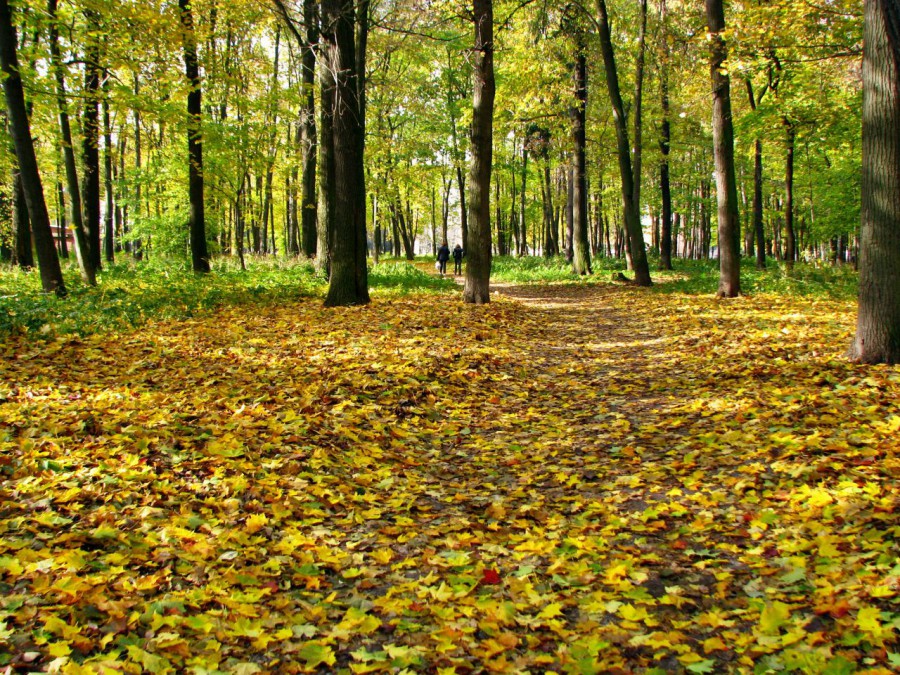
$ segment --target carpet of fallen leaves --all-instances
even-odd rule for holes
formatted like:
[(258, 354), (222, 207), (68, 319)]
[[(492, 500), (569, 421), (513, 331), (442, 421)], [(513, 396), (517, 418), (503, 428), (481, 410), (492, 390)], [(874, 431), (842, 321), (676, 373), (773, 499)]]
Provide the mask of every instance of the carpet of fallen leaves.
[(900, 665), (900, 516), (898, 512), (900, 368), (853, 366), (843, 356), (855, 318), (850, 303), (759, 296), (728, 301), (608, 286), (508, 287), (488, 307), (463, 306), (456, 295), (379, 300), (369, 307), (327, 310), (316, 299), (279, 307), (224, 309), (212, 318), (150, 325), (133, 333), (1, 343), (0, 374), (0, 662), (11, 671), (166, 673), (420, 672), (465, 673), (891, 672)]

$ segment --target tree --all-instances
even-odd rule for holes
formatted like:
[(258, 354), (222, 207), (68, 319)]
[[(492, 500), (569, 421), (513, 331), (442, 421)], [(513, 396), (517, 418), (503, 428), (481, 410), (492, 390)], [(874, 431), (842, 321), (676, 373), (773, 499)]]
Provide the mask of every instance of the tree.
[(666, 0), (660, 0), (660, 46), (659, 67), (661, 114), (660, 136), (659, 145), (661, 156), (659, 168), (661, 199), (661, 235), (659, 244), (660, 258), (660, 268), (664, 270), (672, 270), (672, 204), (670, 178), (671, 127), (670, 112), (669, 85), (669, 72), (670, 50), (668, 41)]
[(43, 290), (48, 293), (54, 293), (59, 297), (64, 297), (67, 293), (53, 237), (27, 113), (17, 54), (17, 37), (8, 0), (0, 0), (0, 65), (5, 77), (3, 84), (11, 135), (13, 139), (29, 216), (34, 237)]
[(473, 73), (474, 77), (473, 110), (470, 136), (472, 156), (469, 181), (468, 239), (465, 244), (467, 252), (466, 280), (463, 298), (467, 304), (484, 304), (490, 302), (491, 238), (490, 207), (490, 189), (491, 183), (494, 100), (495, 96), (493, 22), (493, 0), (473, 0), (474, 44)]
[(82, 119), (82, 204), (83, 214), (82, 219), (88, 235), (88, 253), (91, 267), (95, 270), (100, 269), (102, 263), (100, 228), (101, 215), (99, 134), (99, 99), (101, 80), (99, 37), (99, 15), (94, 10), (85, 10), (88, 32), (88, 43), (85, 55), (85, 81), (84, 92), (85, 102)]
[(303, 162), (301, 198), (301, 238), (302, 252), (308, 257), (316, 256), (317, 248), (316, 228), (317, 224), (316, 178), (318, 144), (315, 116), (315, 46), (319, 39), (317, 7), (315, 0), (304, 0), (304, 21), (306, 29), (305, 42), (301, 45), (302, 81), (303, 91), (300, 115), (300, 131), (299, 139), (302, 144)]
[(62, 144), (66, 181), (69, 195), (70, 213), (77, 262), (83, 279), (89, 285), (96, 285), (95, 268), (90, 251), (89, 235), (84, 226), (81, 197), (78, 181), (76, 159), (69, 115), (62, 58), (59, 46), (59, 31), (57, 15), (58, 0), (48, 0), (47, 11), (50, 20), (49, 37), (51, 64), (55, 79), (59, 126)]
[(863, 171), (861, 227), (859, 311), (856, 333), (850, 351), (851, 358), (866, 363), (900, 363), (900, 7), (891, 0), (866, 0), (863, 75)]
[(572, 260), (573, 270), (578, 275), (592, 274), (590, 258), (590, 246), (588, 238), (588, 208), (586, 154), (587, 68), (585, 50), (582, 37), (579, 33), (576, 37), (576, 50), (574, 67), (575, 103), (570, 110), (572, 138), (574, 149), (573, 212)]
[(612, 41), (608, 12), (605, 0), (596, 0), (599, 14), (598, 28), (605, 69), (608, 93), (613, 111), (617, 142), (617, 153), (620, 171), (625, 227), (631, 252), (636, 283), (642, 286), (648, 286), (652, 284), (640, 220), (639, 206), (635, 201), (635, 177), (631, 157), (631, 150), (628, 137), (627, 119), (621, 94)]
[(185, 70), (185, 74), (191, 86), (187, 99), (190, 215), (189, 224), (192, 267), (195, 272), (208, 273), (210, 269), (206, 238), (203, 164), (202, 126), (202, 96), (191, 0), (178, 0), (182, 26), (182, 41)]
[(718, 212), (718, 238), (720, 269), (718, 297), (737, 297), (740, 293), (740, 260), (738, 203), (734, 156), (734, 139), (730, 94), (730, 79), (726, 69), (727, 47), (722, 34), (725, 29), (724, 9), (722, 0), (706, 0), (707, 23), (711, 35), (712, 45), (710, 56), (710, 69), (713, 92), (713, 133)]
[(330, 144), (333, 161), (333, 222), (330, 240), (331, 248), (331, 270), (329, 288), (325, 302), (326, 306), (360, 305), (369, 303), (367, 268), (366, 206), (363, 161), (364, 139), (364, 123), (361, 116), (358, 59), (356, 52), (354, 0), (322, 0), (322, 56), (326, 69), (326, 76), (333, 87), (333, 96), (330, 105), (323, 99), (323, 109), (331, 124), (331, 133), (322, 132), (321, 144)]

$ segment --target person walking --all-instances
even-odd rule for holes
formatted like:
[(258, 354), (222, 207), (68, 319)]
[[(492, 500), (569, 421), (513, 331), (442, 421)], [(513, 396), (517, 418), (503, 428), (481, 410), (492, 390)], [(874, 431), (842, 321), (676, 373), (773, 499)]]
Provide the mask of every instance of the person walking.
[(464, 255), (464, 251), (460, 244), (457, 244), (453, 250), (452, 254), (454, 261), (454, 275), (462, 275), (462, 259)]
[(439, 264), (438, 270), (441, 276), (445, 276), (447, 263), (450, 257), (450, 251), (446, 242), (443, 242), (437, 253), (437, 261)]

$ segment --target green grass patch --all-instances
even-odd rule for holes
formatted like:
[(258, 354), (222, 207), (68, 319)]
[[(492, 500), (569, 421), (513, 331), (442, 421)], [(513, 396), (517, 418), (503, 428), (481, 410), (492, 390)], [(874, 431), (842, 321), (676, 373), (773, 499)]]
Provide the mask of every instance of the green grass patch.
[(442, 278), (433, 273), (426, 272), (411, 262), (390, 260), (371, 266), (369, 270), (369, 285), (374, 290), (381, 290), (403, 295), (414, 293), (451, 291), (458, 288), (451, 277)]
[(589, 282), (606, 281), (610, 278), (608, 272), (625, 270), (624, 260), (604, 258), (599, 258), (592, 260), (593, 275), (589, 277), (579, 277), (573, 273), (571, 264), (562, 256), (550, 258), (538, 257), (516, 257), (505, 256), (493, 258), (492, 265), (491, 280), (495, 282), (508, 283), (547, 283), (584, 281)]
[[(783, 262), (767, 261), (767, 269), (756, 270), (754, 259), (744, 258), (741, 264), (741, 289), (744, 294), (774, 294), (787, 296), (818, 297), (847, 300), (856, 299), (858, 292), (858, 273), (849, 265), (834, 266), (817, 263), (795, 263), (792, 270)], [(678, 259), (673, 261), (674, 271), (662, 272), (651, 267), (651, 275), (656, 283), (655, 291), (665, 293), (682, 293), (694, 295), (717, 293), (719, 277), (719, 265), (717, 260), (684, 260)]]
[(229, 260), (215, 260), (211, 275), (196, 275), (181, 261), (163, 259), (144, 263), (122, 262), (107, 266), (97, 275), (98, 285), (94, 289), (83, 285), (74, 266), (67, 266), (64, 273), (70, 296), (64, 299), (42, 293), (38, 271), (25, 272), (7, 267), (0, 270), (0, 335), (26, 332), (39, 335), (84, 334), (137, 327), (151, 320), (181, 319), (209, 314), (217, 307), (228, 304), (268, 303), (319, 295), (324, 287), (325, 281), (316, 275), (313, 265), (307, 261), (248, 260), (248, 268), (242, 271), (237, 263)]

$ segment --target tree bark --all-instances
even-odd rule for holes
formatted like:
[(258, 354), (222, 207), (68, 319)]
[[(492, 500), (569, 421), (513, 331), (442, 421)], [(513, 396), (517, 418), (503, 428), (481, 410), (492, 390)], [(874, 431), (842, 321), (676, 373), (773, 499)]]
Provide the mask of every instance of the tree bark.
[(16, 265), (23, 270), (31, 270), (35, 265), (29, 214), (21, 173), (17, 168), (13, 172), (14, 195), (13, 204), (13, 229), (15, 233), (15, 240), (14, 257)]
[(785, 202), (784, 207), (786, 240), (785, 259), (789, 269), (797, 259), (797, 241), (794, 223), (794, 163), (796, 131), (794, 125), (785, 117), (783, 121), (786, 133), (785, 182)]
[(90, 37), (85, 56), (85, 77), (84, 96), (85, 100), (82, 121), (82, 196), (83, 224), (87, 232), (88, 242), (88, 253), (91, 266), (94, 270), (100, 270), (102, 263), (101, 223), (100, 160), (99, 100), (101, 81), (101, 70), (99, 65), (100, 51), (96, 35), (99, 31), (99, 15), (92, 10), (85, 10), (84, 14), (90, 32), (95, 34)]
[(634, 200), (634, 177), (630, 154), (630, 146), (628, 138), (627, 120), (621, 95), (612, 42), (607, 8), (605, 0), (597, 0), (597, 6), (600, 17), (598, 27), (605, 68), (608, 92), (613, 111), (617, 140), (617, 152), (620, 171), (625, 225), (636, 284), (643, 286), (652, 286), (638, 207)]
[(863, 151), (859, 310), (856, 333), (850, 349), (851, 359), (866, 363), (900, 364), (900, 7), (892, 0), (866, 0), (863, 71)]
[[(317, 171), (318, 185), (316, 267), (329, 278), (331, 271), (332, 241), (335, 224), (335, 179), (333, 113), (335, 106), (335, 82), (328, 69), (327, 56), (323, 53), (318, 70), (320, 97), (320, 110), (318, 130), (318, 150)], [(321, 50), (327, 49), (324, 35), (320, 34)]]
[(492, 160), (493, 110), (495, 96), (493, 26), (493, 11), (492, 0), (473, 0), (473, 16), (475, 36), (473, 54), (473, 114), (471, 128), (471, 140), (472, 158), (469, 183), (470, 189), (469, 205), (466, 278), (463, 298), (467, 304), (484, 304), (490, 302), (490, 288), (491, 254), (490, 195)]
[(360, 115), (360, 87), (356, 52), (354, 0), (322, 0), (324, 58), (334, 82), (333, 108), (325, 113), (332, 118), (333, 130), (332, 136), (334, 165), (334, 227), (331, 239), (331, 271), (329, 288), (325, 302), (326, 306), (366, 305), (369, 301), (367, 275), (366, 208), (363, 161), (364, 135), (363, 121)]
[(734, 160), (733, 129), (730, 96), (730, 79), (726, 71), (727, 47), (722, 36), (725, 26), (723, 0), (706, 0), (707, 21), (712, 41), (710, 68), (713, 93), (713, 133), (718, 212), (718, 237), (720, 268), (720, 277), (717, 295), (721, 297), (735, 297), (740, 295), (740, 264), (738, 200)]
[(39, 171), (26, 108), (23, 88), (16, 51), (17, 37), (8, 0), (0, 0), (0, 66), (5, 76), (3, 84), (11, 135), (13, 139), (37, 254), (43, 290), (63, 298), (67, 294), (56, 250)]
[(202, 134), (202, 94), (193, 17), (190, 0), (179, 0), (182, 26), (182, 42), (186, 76), (192, 86), (187, 99), (188, 125), (189, 187), (190, 213), (189, 225), (190, 233), (190, 243), (193, 271), (200, 273), (206, 273), (210, 271), (205, 229), (205, 215)]
[(305, 43), (302, 47), (302, 76), (303, 96), (300, 117), (301, 134), (300, 139), (302, 146), (303, 162), (301, 198), (301, 213), (302, 251), (305, 256), (312, 257), (317, 254), (317, 205), (316, 184), (318, 141), (315, 114), (315, 46), (319, 39), (317, 6), (315, 0), (304, 0), (304, 21), (306, 25)]
[(588, 238), (588, 211), (586, 165), (586, 118), (587, 96), (587, 72), (586, 59), (583, 46), (579, 40), (574, 67), (575, 96), (576, 104), (570, 111), (574, 152), (573, 202), (572, 261), (574, 274), (587, 275), (592, 274), (590, 255), (590, 246)]

